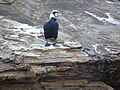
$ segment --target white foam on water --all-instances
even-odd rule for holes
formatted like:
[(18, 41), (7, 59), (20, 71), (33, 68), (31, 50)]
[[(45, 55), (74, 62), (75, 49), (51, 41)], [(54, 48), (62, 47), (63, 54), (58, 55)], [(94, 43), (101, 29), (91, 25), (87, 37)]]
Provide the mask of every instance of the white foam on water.
[(106, 14), (108, 18), (103, 18), (99, 17), (96, 15), (87, 11), (84, 12), (92, 16), (100, 21), (104, 22), (108, 22), (115, 25), (119, 25), (120, 27), (120, 22), (113, 18), (110, 14), (111, 13), (104, 13)]
[(69, 47), (66, 47), (61, 44), (57, 44), (57, 46), (49, 45), (51, 46), (46, 47), (45, 45), (37, 44), (31, 44), (31, 50), (39, 49), (40, 50), (46, 50), (59, 49), (69, 49)]
[(109, 17), (104, 19), (110, 23), (117, 25), (120, 25), (120, 22), (113, 18), (110, 14), (111, 13), (104, 13)]
[(14, 24), (14, 28), (12, 30), (20, 33), (27, 34), (34, 36), (37, 38), (37, 36), (42, 36), (43, 34), (43, 28), (42, 27), (32, 26), (29, 25), (24, 23), (20, 23), (20, 22), (8, 19), (3, 19), (1, 20), (12, 24), (13, 26)]
[(112, 4), (114, 2), (106, 1), (107, 3)]
[(21, 33), (28, 34), (36, 37), (36, 39), (38, 35), (39, 37), (41, 34), (41, 37), (43, 33), (43, 29), (41, 28), (39, 28), (35, 26), (31, 26), (27, 24), (23, 24), (19, 25), (18, 27), (15, 27), (19, 29), (17, 30), (21, 30)]
[(94, 44), (96, 45), (92, 45), (92, 46), (95, 51), (96, 52), (100, 54), (101, 53), (97, 50), (97, 46), (100, 44)]
[(110, 53), (117, 53), (113, 51), (108, 47), (105, 47), (105, 51), (106, 50)]

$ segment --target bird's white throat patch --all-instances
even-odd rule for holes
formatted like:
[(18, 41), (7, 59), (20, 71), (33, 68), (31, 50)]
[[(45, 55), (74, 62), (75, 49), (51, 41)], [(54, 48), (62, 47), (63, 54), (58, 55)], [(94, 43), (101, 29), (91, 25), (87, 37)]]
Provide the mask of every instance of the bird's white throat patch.
[(56, 15), (55, 17), (53, 13), (50, 13), (50, 20), (52, 18), (56, 18)]

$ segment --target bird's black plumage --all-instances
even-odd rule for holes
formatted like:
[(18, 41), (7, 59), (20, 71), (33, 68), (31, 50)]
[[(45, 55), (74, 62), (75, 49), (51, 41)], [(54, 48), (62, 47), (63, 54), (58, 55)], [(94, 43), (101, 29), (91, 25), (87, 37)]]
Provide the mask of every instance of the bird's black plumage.
[(44, 24), (44, 33), (45, 39), (52, 38), (57, 39), (58, 33), (59, 25), (56, 20), (55, 18), (51, 18), (49, 21)]
[(49, 37), (50, 38), (54, 39), (54, 41), (53, 45), (55, 46), (56, 44), (56, 40), (58, 36), (58, 33), (59, 25), (57, 21), (58, 12), (59, 13), (61, 13), (57, 10), (53, 10), (50, 14), (50, 20), (45, 23), (43, 27), (44, 31), (44, 36), (46, 40), (46, 42), (45, 46), (49, 46), (50, 44), (48, 42)]

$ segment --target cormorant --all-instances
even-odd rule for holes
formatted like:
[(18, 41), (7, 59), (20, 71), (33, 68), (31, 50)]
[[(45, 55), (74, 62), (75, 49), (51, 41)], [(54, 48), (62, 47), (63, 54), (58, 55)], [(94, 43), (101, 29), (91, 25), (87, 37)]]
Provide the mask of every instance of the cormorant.
[(43, 28), (44, 30), (44, 36), (46, 40), (46, 42), (45, 46), (50, 46), (49, 42), (48, 44), (48, 39), (51, 38), (54, 40), (53, 46), (54, 45), (55, 47), (56, 43), (56, 40), (58, 36), (58, 33), (59, 25), (57, 21), (57, 16), (59, 15), (60, 11), (56, 10), (53, 10), (50, 14), (50, 20), (45, 23)]

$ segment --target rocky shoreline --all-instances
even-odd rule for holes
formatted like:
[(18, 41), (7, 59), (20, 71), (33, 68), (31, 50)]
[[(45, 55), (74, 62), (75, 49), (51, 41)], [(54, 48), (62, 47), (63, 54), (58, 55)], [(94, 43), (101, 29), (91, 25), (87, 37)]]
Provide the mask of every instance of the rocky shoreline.
[[(52, 0), (47, 1), (39, 0), (0, 0), (0, 90), (119, 90), (120, 86), (120, 39), (119, 41), (120, 35), (120, 18), (119, 14), (120, 6), (119, 1), (115, 0), (90, 0), (92, 1), (84, 0), (79, 1), (77, 0), (73, 1), (71, 0), (67, 1), (63, 0), (52, 1)], [(62, 12), (62, 16), (59, 19), (60, 27), (59, 36), (57, 41), (58, 47), (52, 47), (54, 46), (46, 47), (44, 46), (45, 42), (43, 35), (43, 31), (42, 26), (44, 22), (48, 19), (48, 15), (50, 11), (55, 8), (58, 9)]]

